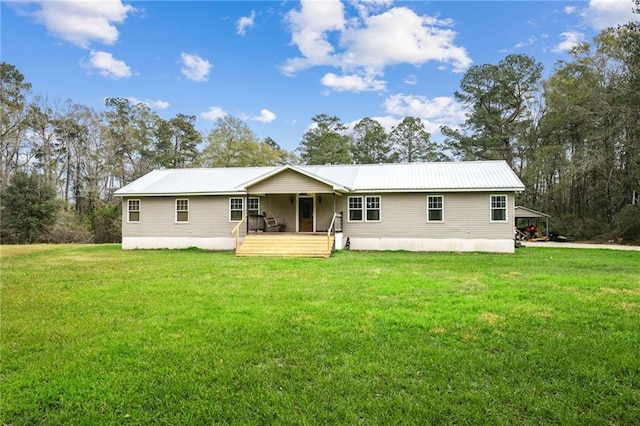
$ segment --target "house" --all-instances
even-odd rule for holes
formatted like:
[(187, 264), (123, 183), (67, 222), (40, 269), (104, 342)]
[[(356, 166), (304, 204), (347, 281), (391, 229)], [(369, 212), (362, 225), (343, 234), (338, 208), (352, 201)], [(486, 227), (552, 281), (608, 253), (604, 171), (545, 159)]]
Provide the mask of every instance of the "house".
[(276, 230), (293, 237), (297, 235), (313, 235), (331, 239), (330, 248), (362, 250), (458, 251), (514, 252), (514, 220), (515, 194), (524, 189), (524, 185), (504, 160), (470, 162), (408, 163), (401, 164), (298, 166), (290, 165), (263, 167), (155, 170), (118, 190), (115, 195), (122, 198), (122, 249), (196, 247), (221, 250), (239, 248), (250, 239), (273, 237), (272, 227), (266, 228), (263, 217), (278, 223)]

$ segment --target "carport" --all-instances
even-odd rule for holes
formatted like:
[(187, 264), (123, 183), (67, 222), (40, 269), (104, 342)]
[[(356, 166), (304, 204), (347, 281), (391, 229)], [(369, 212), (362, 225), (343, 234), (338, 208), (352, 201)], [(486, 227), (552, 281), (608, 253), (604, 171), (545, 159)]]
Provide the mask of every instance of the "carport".
[(544, 218), (545, 228), (545, 232), (544, 234), (547, 238), (549, 235), (549, 221), (550, 215), (525, 207), (521, 206), (516, 206), (514, 215), (515, 219), (515, 224), (516, 228), (523, 228), (530, 225), (535, 225), (539, 229), (541, 228), (540, 223)]

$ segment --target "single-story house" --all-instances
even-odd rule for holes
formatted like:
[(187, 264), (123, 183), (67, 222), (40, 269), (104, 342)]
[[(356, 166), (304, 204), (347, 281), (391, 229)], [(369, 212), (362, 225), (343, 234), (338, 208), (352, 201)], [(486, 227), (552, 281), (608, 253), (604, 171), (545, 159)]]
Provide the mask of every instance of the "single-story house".
[(332, 249), (377, 250), (514, 252), (515, 194), (525, 189), (523, 184), (505, 161), (479, 161), (359, 165), (286, 165), (267, 167), (176, 169), (155, 170), (116, 191), (115, 195), (122, 198), (122, 249), (151, 248), (178, 248), (197, 247), (216, 250), (237, 249), (248, 237), (273, 236), (272, 230), (287, 234), (332, 236)]

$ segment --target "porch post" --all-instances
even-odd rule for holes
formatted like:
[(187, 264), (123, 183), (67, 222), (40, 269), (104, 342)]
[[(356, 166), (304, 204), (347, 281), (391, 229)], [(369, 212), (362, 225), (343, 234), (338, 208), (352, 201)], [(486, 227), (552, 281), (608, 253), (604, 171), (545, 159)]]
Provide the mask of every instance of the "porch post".
[(335, 216), (336, 210), (336, 196), (334, 191), (332, 194), (333, 209), (333, 213)]
[(244, 205), (245, 209), (246, 221), (246, 234), (248, 235), (250, 230), (249, 227), (248, 205), (249, 196), (248, 191), (246, 194), (245, 201)]
[[(332, 194), (333, 210), (333, 214), (332, 216), (335, 220), (336, 210), (336, 196), (334, 191)], [(335, 235), (336, 233), (336, 225), (334, 220), (333, 228), (334, 229), (329, 231)]]

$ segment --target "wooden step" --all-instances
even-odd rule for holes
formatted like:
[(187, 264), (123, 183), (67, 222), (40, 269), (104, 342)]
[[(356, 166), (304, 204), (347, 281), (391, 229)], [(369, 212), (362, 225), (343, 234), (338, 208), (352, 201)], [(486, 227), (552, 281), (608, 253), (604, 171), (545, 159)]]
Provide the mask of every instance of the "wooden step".
[(236, 251), (236, 256), (268, 256), (291, 257), (330, 257), (334, 239), (331, 235), (331, 244), (328, 248), (326, 235), (310, 234), (278, 233), (258, 233), (256, 234), (250, 234), (245, 236), (240, 246)]

